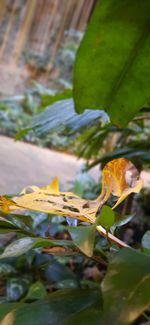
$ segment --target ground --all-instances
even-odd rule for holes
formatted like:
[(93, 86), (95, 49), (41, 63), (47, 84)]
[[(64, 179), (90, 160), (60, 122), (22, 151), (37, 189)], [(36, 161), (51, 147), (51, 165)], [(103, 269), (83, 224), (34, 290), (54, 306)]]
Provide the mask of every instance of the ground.
[[(12, 139), (4, 136), (0, 136), (0, 194), (12, 194), (17, 193), (22, 190), (25, 186), (32, 185), (43, 186), (48, 184), (54, 176), (57, 176), (61, 184), (65, 185), (65, 189), (69, 187), (69, 183), (73, 180), (77, 172), (82, 168), (84, 161), (80, 159), (80, 160), (73, 156), (63, 153), (61, 153), (29, 144), (19, 141), (16, 142)], [(93, 177), (98, 179), (99, 174), (98, 167), (91, 172), (91, 174)]]

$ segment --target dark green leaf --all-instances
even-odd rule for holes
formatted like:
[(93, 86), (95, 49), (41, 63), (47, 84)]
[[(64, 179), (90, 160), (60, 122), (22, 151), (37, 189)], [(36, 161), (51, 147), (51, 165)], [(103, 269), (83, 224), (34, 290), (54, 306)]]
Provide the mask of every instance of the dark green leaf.
[(119, 325), (126, 325), (132, 323), (149, 305), (150, 301), (149, 297), (150, 289), (150, 258), (147, 256), (131, 249), (125, 248), (115, 254), (113, 258), (110, 262), (106, 276), (102, 284), (102, 288), (104, 301), (104, 324)]
[(97, 224), (98, 224), (106, 228), (107, 229), (108, 229), (114, 224), (115, 220), (115, 214), (112, 209), (108, 206), (104, 205), (102, 208), (102, 209), (99, 215), (97, 220)]
[(96, 7), (84, 37), (79, 48), (75, 65), (74, 78), (74, 95), (76, 111), (82, 113), (86, 108), (95, 109), (103, 109), (107, 111), (111, 119), (112, 123), (116, 124), (120, 126), (125, 126), (136, 114), (143, 106), (147, 105), (150, 99), (149, 87), (150, 79), (150, 25), (149, 21), (150, 1), (130, 0), (119, 1), (113, 0), (102, 1), (98, 0)]
[[(99, 315), (97, 324), (101, 324), (101, 316), (100, 311), (102, 307), (102, 301), (101, 294), (99, 290), (84, 289), (66, 289), (68, 290), (63, 290), (50, 294), (48, 299), (28, 304), (22, 303), (3, 304), (3, 306), (0, 306), (0, 320), (4, 320), (4, 317), (8, 317), (8, 312), (12, 321), (11, 325), (48, 325), (71, 325), (72, 323), (69, 317), (77, 315), (82, 316), (82, 321), (84, 318), (84, 311), (90, 310), (90, 320), (92, 320), (92, 316), (91, 314), (93, 311), (93, 315)], [(94, 318), (94, 323), (90, 322), (89, 321), (88, 325), (95, 325), (95, 316)], [(87, 319), (86, 314), (84, 319)]]
[(90, 257), (93, 255), (93, 251), (95, 239), (95, 225), (90, 225), (92, 226), (85, 226), (73, 227), (69, 227), (68, 226), (69, 232), (75, 245), (86, 255)]

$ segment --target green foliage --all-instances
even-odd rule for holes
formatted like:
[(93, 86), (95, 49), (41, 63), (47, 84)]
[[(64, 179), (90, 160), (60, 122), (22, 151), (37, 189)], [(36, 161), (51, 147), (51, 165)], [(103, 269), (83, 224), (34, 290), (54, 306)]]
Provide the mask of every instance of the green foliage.
[(102, 288), (104, 300), (104, 324), (120, 325), (131, 324), (149, 305), (150, 279), (150, 258), (142, 254), (131, 249), (123, 249), (122, 251), (118, 252), (110, 262), (106, 276), (102, 284)]
[(101, 295), (99, 290), (89, 290), (85, 289), (83, 290), (80, 289), (76, 290), (64, 290), (53, 293), (46, 299), (42, 301), (41, 300), (33, 303), (27, 304), (23, 303), (15, 304), (4, 304), (0, 309), (0, 319), (4, 318), (2, 319), (5, 325), (6, 316), (11, 321), (11, 325), (20, 325), (20, 323), (23, 325), (35, 325), (33, 324), (39, 325), (43, 324), (46, 325), (61, 324), (68, 325), (75, 324), (76, 319), (80, 320), (84, 319), (84, 313), (89, 312), (90, 318), (87, 324), (92, 325), (94, 320), (94, 324), (96, 324), (96, 318), (100, 319), (100, 315), (99, 311), (102, 304), (102, 300)]
[(110, 117), (112, 123), (121, 126), (126, 126), (129, 121), (134, 117), (141, 108), (148, 106), (150, 97), (149, 90), (150, 75), (148, 72), (150, 68), (150, 53), (149, 18), (150, 4), (149, 0), (140, 1), (134, 0), (127, 0), (123, 1), (109, 0), (105, 2), (98, 1), (96, 7), (78, 51), (74, 71), (74, 96), (76, 111), (80, 113), (84, 111), (87, 107), (93, 109), (103, 109), (107, 111)]

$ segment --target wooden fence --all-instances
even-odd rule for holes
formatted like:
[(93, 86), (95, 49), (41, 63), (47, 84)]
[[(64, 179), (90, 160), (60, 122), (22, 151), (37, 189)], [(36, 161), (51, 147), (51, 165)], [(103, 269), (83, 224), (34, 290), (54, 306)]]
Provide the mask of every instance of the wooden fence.
[[(62, 43), (69, 37), (67, 31), (79, 31), (83, 32), (96, 0), (0, 0), (0, 93), (13, 95), (23, 90), (25, 82), (33, 78), (32, 74), (34, 69), (31, 69), (33, 58), (37, 58), (43, 62), (43, 73), (47, 73), (50, 69), (52, 63)], [(40, 68), (36, 67), (37, 71)]]

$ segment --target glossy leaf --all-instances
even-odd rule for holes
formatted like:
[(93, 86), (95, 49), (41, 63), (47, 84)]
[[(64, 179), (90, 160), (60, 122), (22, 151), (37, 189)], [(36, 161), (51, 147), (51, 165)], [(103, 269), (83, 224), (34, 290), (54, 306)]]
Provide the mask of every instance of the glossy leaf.
[[(101, 294), (99, 290), (85, 289), (74, 289), (70, 290), (68, 289), (55, 292), (49, 295), (49, 298), (44, 300), (28, 304), (22, 303), (3, 304), (0, 308), (0, 319), (1, 321), (5, 319), (10, 315), (10, 319), (12, 320), (11, 325), (42, 325), (40, 324), (49, 325), (71, 325), (71, 322), (69, 321), (69, 317), (72, 317), (89, 309), (93, 315), (99, 314), (99, 318), (98, 322), (100, 323), (100, 311), (102, 307), (102, 299)], [(93, 325), (92, 321), (87, 325)]]
[(131, 323), (146, 310), (149, 305), (150, 279), (150, 258), (147, 256), (131, 249), (125, 248), (115, 254), (115, 255), (110, 262), (107, 273), (104, 279), (102, 284), (102, 288), (104, 300), (104, 314), (103, 318), (104, 324), (120, 325), (126, 325)]
[(74, 96), (76, 111), (82, 113), (86, 108), (95, 109), (103, 109), (107, 111), (112, 122), (120, 126), (125, 126), (137, 113), (143, 106), (148, 105), (150, 98), (149, 90), (150, 76), (150, 27), (149, 23), (150, 1), (146, 0), (142, 1), (132, 0), (119, 1), (113, 0), (102, 1), (98, 0), (97, 4), (84, 37), (78, 50), (74, 73)]

